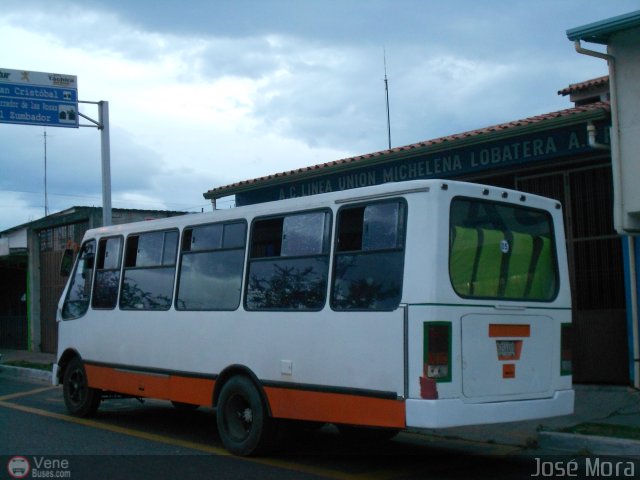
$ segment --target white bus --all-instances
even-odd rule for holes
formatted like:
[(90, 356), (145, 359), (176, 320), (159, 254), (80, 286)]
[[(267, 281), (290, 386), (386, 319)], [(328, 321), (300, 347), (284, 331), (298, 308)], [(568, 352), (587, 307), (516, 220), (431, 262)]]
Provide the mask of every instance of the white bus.
[(180, 407), (214, 407), (219, 434), (225, 447), (234, 454), (253, 455), (268, 445), (281, 419), (333, 423), (347, 430), (360, 428), (390, 434), (406, 428), (434, 428), (524, 420), (569, 414), (573, 409), (570, 345), (571, 303), (561, 205), (556, 201), (507, 189), (452, 181), (426, 180), (381, 185), (211, 212), (94, 229), (86, 233), (58, 310), (58, 351), (53, 383), (62, 383), (67, 411), (76, 416), (95, 414), (102, 397), (126, 396), (165, 399)]

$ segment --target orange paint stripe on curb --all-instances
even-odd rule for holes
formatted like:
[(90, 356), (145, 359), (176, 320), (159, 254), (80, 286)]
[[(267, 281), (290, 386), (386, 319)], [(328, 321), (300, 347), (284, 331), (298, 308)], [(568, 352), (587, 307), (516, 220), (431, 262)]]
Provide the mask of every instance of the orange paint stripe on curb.
[(526, 324), (489, 324), (489, 337), (530, 337), (530, 325)]
[(60, 387), (54, 386), (48, 386), (46, 387), (38, 388), (32, 390), (5, 395), (0, 397), (0, 401), (4, 401), (37, 394), (59, 388)]

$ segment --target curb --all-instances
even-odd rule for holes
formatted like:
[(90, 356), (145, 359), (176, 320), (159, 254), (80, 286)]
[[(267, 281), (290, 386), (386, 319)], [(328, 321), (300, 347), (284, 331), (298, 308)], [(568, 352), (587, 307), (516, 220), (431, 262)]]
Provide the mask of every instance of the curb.
[(626, 457), (632, 457), (637, 458), (640, 451), (640, 441), (619, 438), (577, 434), (556, 432), (539, 432), (538, 437), (538, 443), (541, 448), (552, 450), (564, 453), (576, 454), (582, 452), (587, 452), (593, 455), (602, 455)]
[(33, 369), (20, 367), (16, 367), (8, 365), (0, 365), (0, 375), (12, 377), (17, 378), (28, 378), (41, 381), (52, 382), (52, 372), (43, 370)]

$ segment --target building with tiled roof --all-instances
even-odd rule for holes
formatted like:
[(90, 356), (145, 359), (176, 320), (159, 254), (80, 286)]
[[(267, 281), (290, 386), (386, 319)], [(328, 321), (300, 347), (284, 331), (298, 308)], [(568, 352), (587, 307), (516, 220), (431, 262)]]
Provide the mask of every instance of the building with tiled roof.
[(558, 92), (558, 94), (563, 96), (570, 95), (570, 101), (575, 103), (576, 106), (588, 104), (600, 101), (606, 102), (610, 102), (609, 76), (607, 75), (583, 82), (572, 84)]
[[(625, 283), (623, 269), (623, 242), (613, 228), (612, 213), (612, 179), (609, 133), (611, 118), (608, 77), (604, 76), (571, 85), (557, 92), (574, 104), (566, 109), (376, 152), (331, 161), (212, 188), (203, 195), (215, 204), (216, 199), (233, 195), (238, 206), (384, 183), (425, 178), (450, 178), (516, 189), (555, 198), (563, 203), (566, 214), (567, 249), (569, 254), (574, 312), (574, 381), (628, 384), (627, 329), (625, 315)], [(596, 133), (589, 138), (589, 125)]]
[[(606, 121), (609, 115), (609, 103), (598, 101), (559, 111), (447, 136), (381, 151), (342, 159), (238, 182), (229, 185), (214, 188), (205, 193), (204, 197), (212, 200), (230, 195), (240, 195), (241, 200), (236, 204), (241, 205), (254, 202), (244, 202), (242, 194), (271, 186), (316, 178), (341, 171), (345, 171), (374, 164), (391, 163), (401, 158), (419, 157), (435, 152), (473, 144), (480, 144), (559, 127), (580, 124), (590, 121)], [(434, 175), (419, 175), (414, 178), (430, 178)], [(441, 171), (436, 173), (448, 176), (448, 172)]]

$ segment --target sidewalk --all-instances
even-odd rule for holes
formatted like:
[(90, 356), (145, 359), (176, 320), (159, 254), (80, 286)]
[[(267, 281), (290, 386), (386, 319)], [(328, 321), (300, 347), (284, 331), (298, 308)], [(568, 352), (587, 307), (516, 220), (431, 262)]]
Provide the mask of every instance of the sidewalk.
[(51, 370), (50, 366), (54, 363), (56, 359), (54, 354), (38, 352), (31, 352), (23, 350), (0, 349), (0, 377), (3, 375), (15, 377), (30, 378), (51, 383)]
[(640, 457), (640, 391), (630, 387), (594, 385), (573, 385), (576, 394), (574, 414), (565, 416), (529, 421), (452, 428), (425, 431), (431, 435), (463, 439), (467, 440), (525, 447), (544, 454), (565, 453), (570, 455), (579, 454), (633, 456)]
[[(432, 430), (421, 430), (415, 433), (427, 434), (431, 436), (485, 443), (515, 446), (537, 454), (581, 454), (627, 456), (640, 457), (640, 390), (622, 386), (582, 385), (575, 385), (576, 400), (574, 414), (566, 416), (539, 420)], [(55, 355), (51, 354), (16, 350), (0, 349), (0, 375), (29, 377), (51, 382), (51, 373), (45, 369), (55, 361)]]

